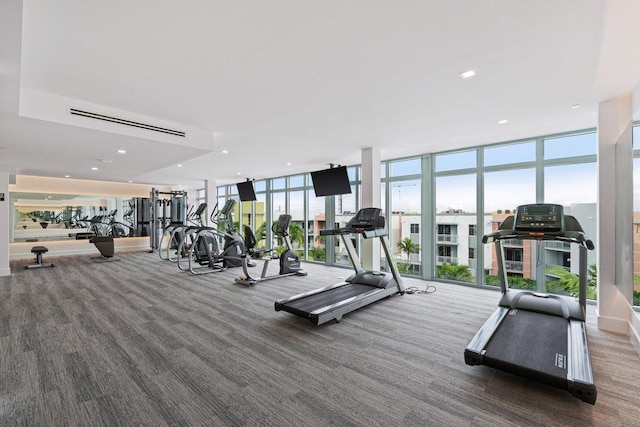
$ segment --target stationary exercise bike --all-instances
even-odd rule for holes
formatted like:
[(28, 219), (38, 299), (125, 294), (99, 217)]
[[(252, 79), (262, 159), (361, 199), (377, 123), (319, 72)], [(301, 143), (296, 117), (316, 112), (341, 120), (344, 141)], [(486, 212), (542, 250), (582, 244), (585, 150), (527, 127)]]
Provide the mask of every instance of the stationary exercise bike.
[[(284, 241), (286, 249), (279, 257), (279, 273), (274, 275), (266, 276), (269, 263), (274, 257), (264, 254), (272, 251), (255, 250), (256, 239), (250, 227), (245, 227), (245, 244), (247, 248), (246, 252), (242, 257), (242, 264), (244, 275), (235, 279), (236, 283), (252, 286), (261, 281), (270, 280), (293, 275), (302, 276), (306, 276), (308, 273), (302, 270), (299, 256), (293, 251), (289, 236), (289, 227), (292, 220), (292, 216), (287, 214), (282, 214), (272, 229), (276, 236), (281, 237)], [(262, 272), (259, 278), (252, 277), (248, 270), (250, 256), (264, 261)]]

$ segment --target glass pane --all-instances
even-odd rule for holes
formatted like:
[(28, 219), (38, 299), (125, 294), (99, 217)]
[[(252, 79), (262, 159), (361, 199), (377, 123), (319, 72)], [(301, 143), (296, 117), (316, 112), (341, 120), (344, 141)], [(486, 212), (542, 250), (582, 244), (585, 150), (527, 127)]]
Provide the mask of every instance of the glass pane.
[[(633, 148), (635, 150), (640, 149), (640, 126), (635, 126), (632, 128), (632, 132)], [(634, 152), (634, 157), (638, 157), (637, 156)]]
[(227, 190), (229, 195), (236, 195), (238, 194), (237, 185), (234, 184), (232, 185), (227, 186)]
[[(484, 200), (485, 208), (483, 224), (485, 224), (483, 234), (487, 234), (498, 229), (499, 225), (504, 219), (513, 214), (517, 205), (536, 203), (536, 182), (535, 169), (523, 169), (519, 170), (485, 173), (484, 178), (485, 183)], [(514, 288), (536, 289), (535, 250), (532, 246), (532, 242), (515, 239), (505, 242), (505, 262), (509, 285)], [(486, 262), (484, 281), (486, 285), (499, 285), (498, 270), (493, 245), (487, 244), (484, 248), (485, 260), (491, 262), (489, 269)], [(534, 262), (530, 263), (533, 256)]]
[(348, 177), (350, 181), (351, 182), (356, 181), (357, 177), (357, 172), (358, 168), (357, 166), (353, 166), (347, 168)]
[[(549, 167), (545, 167), (544, 171), (545, 193), (544, 199), (546, 203), (554, 203), (568, 206), (574, 203), (596, 203), (597, 199), (597, 163), (587, 163), (585, 164), (568, 165)], [(568, 185), (573, 183), (579, 183), (579, 185)]]
[(575, 156), (588, 155), (596, 154), (596, 133), (589, 133), (587, 134), (574, 135), (563, 137), (544, 140), (544, 159), (550, 159), (563, 158)]
[(293, 249), (297, 255), (303, 258), (305, 250), (304, 207), (304, 191), (294, 191), (289, 193), (289, 202), (290, 206), (289, 213), (292, 217), (292, 221), (290, 227), (289, 226), (290, 239)]
[[(355, 194), (356, 194), (356, 186), (352, 184), (351, 188), (352, 192), (349, 194), (339, 195), (335, 196), (335, 222), (340, 227), (346, 226), (347, 222), (353, 218), (357, 210)], [(351, 265), (348, 253), (341, 238), (336, 237), (334, 241), (335, 246), (335, 263), (343, 265)], [(352, 242), (358, 254), (359, 254), (359, 236), (351, 235)]]
[(241, 220), (236, 227), (236, 228), (241, 235), (244, 235), (244, 226), (247, 225), (253, 229), (253, 201), (247, 201), (241, 202), (242, 208), (242, 216)]
[[(272, 220), (275, 221), (278, 219), (281, 214), (286, 214), (286, 194), (283, 192), (278, 192), (276, 193), (272, 193)], [(283, 245), (277, 241), (276, 236), (272, 235), (272, 242), (270, 248), (274, 249), (277, 253), (283, 246)], [(271, 226), (271, 224), (268, 225)]]
[(380, 173), (380, 177), (382, 178), (386, 178), (386, 166), (387, 162), (382, 162), (381, 164)]
[(226, 192), (226, 186), (219, 186), (221, 187), (217, 187), (217, 195), (220, 196), (225, 196)]
[(435, 276), (444, 279), (473, 283), (477, 274), (477, 238), (473, 235), (477, 219), (476, 214), (476, 173), (456, 176), (437, 177), (435, 181), (436, 200), (435, 233)]
[(412, 175), (421, 173), (421, 161), (420, 157), (415, 159), (403, 160), (401, 161), (391, 162), (390, 166), (391, 168), (390, 173), (392, 177), (396, 177), (406, 175)]
[(304, 175), (295, 175), (297, 176), (293, 176), (289, 177), (289, 187), (292, 188), (299, 187), (303, 187), (304, 185)]
[[(421, 240), (419, 224), (421, 223), (421, 180), (415, 180), (399, 181), (390, 183), (391, 211), (391, 218), (388, 225), (390, 245), (400, 272), (407, 274), (420, 275), (421, 271), (420, 244)], [(413, 228), (418, 233), (411, 233), (412, 225), (419, 225)]]
[(476, 167), (476, 150), (468, 151), (447, 154), (439, 154), (435, 156), (435, 163), (436, 161), (435, 171), (438, 172), (452, 170), (472, 168)]
[(497, 146), (484, 149), (484, 165), (489, 166), (531, 161), (535, 161), (536, 155), (536, 145), (534, 140), (529, 142)]
[(312, 190), (307, 190), (309, 203), (309, 212), (307, 222), (307, 238), (308, 260), (320, 261), (324, 262), (326, 257), (325, 242), (325, 237), (320, 235), (320, 230), (325, 229), (325, 197), (315, 197), (314, 191)]
[(257, 191), (255, 192), (266, 191), (266, 181), (264, 180), (260, 180), (262, 181), (255, 181), (254, 184), (254, 190)]
[(256, 194), (255, 209), (254, 217), (255, 215), (254, 233), (256, 237), (257, 242), (256, 249), (267, 249), (267, 245), (265, 240), (266, 234), (266, 225), (265, 221), (266, 217), (266, 194), (264, 193)]
[(477, 208), (476, 205), (476, 174), (468, 174), (454, 176), (438, 177), (435, 179), (436, 187), (436, 213), (452, 212), (475, 213)]
[[(545, 203), (563, 204), (565, 213), (575, 217), (591, 240), (595, 243), (597, 238), (596, 224), (597, 208), (597, 163), (592, 163), (560, 166), (545, 168)], [(546, 292), (578, 296), (578, 268), (579, 250), (577, 246), (561, 242), (547, 242), (540, 246), (541, 253), (537, 260), (543, 261), (545, 279), (544, 286), (538, 285)], [(597, 249), (587, 253), (588, 272), (588, 280), (587, 298), (592, 299), (597, 299), (597, 280), (595, 276), (596, 270)], [(569, 183), (579, 183), (579, 185), (566, 185)]]
[(282, 178), (276, 178), (272, 180), (272, 190), (285, 189), (286, 184), (286, 180), (283, 176)]

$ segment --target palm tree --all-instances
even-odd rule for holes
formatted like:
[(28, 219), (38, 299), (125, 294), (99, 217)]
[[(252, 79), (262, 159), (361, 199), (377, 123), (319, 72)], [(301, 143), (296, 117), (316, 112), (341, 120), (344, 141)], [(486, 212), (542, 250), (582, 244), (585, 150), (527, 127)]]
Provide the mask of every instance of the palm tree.
[[(549, 282), (546, 285), (546, 291), (552, 293), (561, 293), (576, 297), (579, 295), (579, 275), (570, 272), (559, 266), (550, 266), (545, 269), (545, 273), (552, 276), (557, 277), (557, 279)], [(588, 268), (587, 279), (587, 299), (597, 299), (597, 271), (595, 265), (593, 264)]]
[[(292, 222), (289, 227), (289, 234), (291, 242), (299, 247), (304, 245), (304, 230), (301, 226), (297, 224)], [(266, 240), (266, 222), (264, 222), (256, 229), (255, 233), (256, 239), (258, 242)], [(278, 244), (280, 245), (284, 244), (282, 238), (278, 237)], [(272, 229), (276, 226), (277, 222), (273, 220)]]
[(396, 243), (401, 252), (405, 252), (407, 255), (407, 261), (411, 260), (410, 259), (410, 254), (413, 253), (419, 253), (420, 248), (419, 244), (415, 243), (408, 237), (403, 240)]

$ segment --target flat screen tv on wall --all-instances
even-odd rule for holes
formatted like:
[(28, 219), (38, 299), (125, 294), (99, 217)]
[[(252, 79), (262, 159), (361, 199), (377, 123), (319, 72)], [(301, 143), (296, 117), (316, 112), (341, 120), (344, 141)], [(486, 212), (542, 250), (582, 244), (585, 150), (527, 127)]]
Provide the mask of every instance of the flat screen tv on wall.
[(318, 197), (352, 193), (346, 166), (340, 166), (332, 168), (313, 172), (311, 172), (311, 176), (316, 196)]
[(252, 201), (256, 200), (256, 197), (252, 181), (244, 181), (246, 182), (236, 183), (239, 195), (240, 201), (244, 202), (245, 201)]

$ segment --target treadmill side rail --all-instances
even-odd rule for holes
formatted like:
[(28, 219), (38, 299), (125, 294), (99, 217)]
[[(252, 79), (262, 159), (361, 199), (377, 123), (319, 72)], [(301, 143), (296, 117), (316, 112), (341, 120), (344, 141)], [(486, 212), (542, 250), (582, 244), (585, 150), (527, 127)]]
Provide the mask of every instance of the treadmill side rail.
[(314, 325), (319, 325), (335, 319), (338, 323), (341, 320), (343, 315), (349, 313), (383, 298), (398, 293), (397, 289), (391, 288), (373, 288), (373, 290), (350, 298), (329, 306), (322, 307), (322, 308), (309, 313), (309, 319)]
[(587, 340), (586, 330), (584, 322), (575, 320), (571, 320), (569, 327), (569, 341), (570, 351), (568, 371), (568, 388), (571, 393), (586, 403), (595, 404), (597, 393), (592, 370)]
[(484, 352), (489, 341), (509, 311), (509, 309), (505, 307), (498, 307), (492, 314), (478, 331), (465, 350), (464, 356), (465, 358), (465, 363), (469, 365), (482, 365), (483, 363)]
[(336, 284), (331, 285), (321, 288), (309, 291), (295, 295), (279, 300), (275, 302), (275, 311), (281, 311), (285, 305), (291, 302), (305, 298), (314, 295), (325, 292), (348, 285), (348, 282), (341, 282)]

